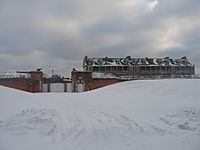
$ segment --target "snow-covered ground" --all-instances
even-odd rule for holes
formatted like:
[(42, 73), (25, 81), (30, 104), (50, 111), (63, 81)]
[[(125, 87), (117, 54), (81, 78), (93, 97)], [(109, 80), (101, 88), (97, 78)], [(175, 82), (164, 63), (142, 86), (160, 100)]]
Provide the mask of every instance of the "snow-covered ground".
[(172, 80), (133, 81), (125, 82), (113, 85), (93, 91), (82, 93), (43, 93), (33, 94), (3, 87), (0, 87), (0, 150), (200, 150), (200, 80), (170, 79)]

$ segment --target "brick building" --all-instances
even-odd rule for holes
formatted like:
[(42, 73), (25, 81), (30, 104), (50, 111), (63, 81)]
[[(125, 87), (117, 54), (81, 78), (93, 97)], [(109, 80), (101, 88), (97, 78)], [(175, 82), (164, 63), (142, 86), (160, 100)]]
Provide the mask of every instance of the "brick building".
[(190, 63), (186, 57), (184, 57), (177, 59), (173, 59), (168, 57), (162, 58), (132, 58), (129, 56), (125, 58), (107, 58), (109, 57), (101, 58), (88, 58), (86, 55), (83, 61), (83, 71), (79, 71), (73, 70), (72, 75), (73, 89), (78, 92), (81, 91), (86, 91), (96, 89), (105, 86), (123, 81), (130, 80), (146, 79), (169, 78), (178, 78), (180, 77), (189, 78), (195, 75), (195, 66)]
[(173, 59), (168, 57), (162, 58), (132, 58), (129, 56), (125, 58), (107, 58), (109, 57), (101, 58), (88, 58), (86, 55), (83, 61), (83, 67), (84, 71), (88, 72), (105, 73), (110, 73), (119, 78), (139, 79), (148, 78), (152, 79), (153, 78), (158, 78), (183, 77), (190, 77), (195, 74), (195, 66), (190, 63), (186, 57), (184, 57), (177, 59)]
[(0, 85), (21, 90), (34, 93), (43, 91), (42, 90), (42, 84), (43, 76), (43, 72), (39, 70), (35, 70), (37, 71), (18, 71), (17, 73), (13, 74), (5, 74), (0, 76)]
[(116, 83), (123, 81), (125, 80), (114, 78), (111, 76), (107, 76), (103, 74), (101, 76), (100, 74), (96, 75), (92, 72), (82, 71), (77, 71), (73, 70), (71, 74), (73, 90), (75, 92), (80, 92), (93, 90), (99, 88)]

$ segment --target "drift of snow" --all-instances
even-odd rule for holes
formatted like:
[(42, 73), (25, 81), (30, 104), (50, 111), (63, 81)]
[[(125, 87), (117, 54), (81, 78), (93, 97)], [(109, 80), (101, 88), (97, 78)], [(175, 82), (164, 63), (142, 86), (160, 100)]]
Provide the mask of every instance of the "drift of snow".
[(172, 80), (132, 81), (124, 82), (89, 92), (81, 93), (41, 93), (33, 94), (3, 87), (0, 87), (0, 150), (42, 150), (46, 149), (51, 150), (134, 150), (153, 150), (157, 149), (168, 150), (200, 150), (200, 97), (199, 99), (200, 80), (170, 79)]

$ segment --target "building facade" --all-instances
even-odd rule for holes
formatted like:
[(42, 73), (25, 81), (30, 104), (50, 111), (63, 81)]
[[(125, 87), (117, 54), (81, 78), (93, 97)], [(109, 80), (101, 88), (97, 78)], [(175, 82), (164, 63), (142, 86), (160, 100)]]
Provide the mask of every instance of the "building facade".
[(43, 76), (43, 72), (39, 70), (35, 71), (19, 71), (15, 74), (5, 74), (0, 76), (0, 85), (21, 90), (34, 93), (41, 92), (42, 92), (42, 86)]
[(71, 74), (72, 82), (73, 91), (76, 92), (80, 92), (93, 90), (99, 88), (110, 85), (116, 83), (120, 82), (123, 80), (110, 77), (106, 76), (102, 77), (102, 75), (100, 76), (94, 75), (94, 73), (93, 72), (85, 71), (75, 71), (73, 70)]
[(192, 78), (195, 74), (195, 66), (185, 57), (174, 59), (168, 57), (162, 58), (147, 58), (149, 57), (141, 58), (133, 58), (129, 56), (124, 58), (107, 58), (109, 57), (101, 58), (88, 58), (86, 55), (83, 60), (83, 71), (77, 71), (75, 68), (71, 73), (71, 79), (58, 76), (59, 75), (53, 75), (50, 77), (44, 77), (40, 68), (35, 71), (19, 71), (15, 74), (8, 74), (0, 75), (0, 85), (35, 93), (38, 92), (81, 92), (93, 90), (99, 88), (116, 83), (129, 80), (149, 79), (166, 78)]
[(67, 78), (64, 78), (57, 75), (54, 75), (50, 77), (45, 77), (44, 78), (43, 73), (41, 70), (37, 70), (35, 71), (18, 71), (15, 73), (6, 73), (0, 74), (0, 85), (4, 86), (21, 90), (34, 93), (43, 92), (43, 93), (52, 92), (69, 92), (69, 93), (73, 92), (72, 89), (72, 83), (71, 79)]
[(83, 67), (84, 71), (89, 72), (103, 73), (107, 74), (109, 73), (119, 78), (129, 79), (158, 78), (182, 77), (190, 77), (194, 75), (195, 75), (195, 66), (189, 62), (189, 60), (185, 57), (174, 59), (168, 57), (162, 58), (132, 58), (129, 56), (125, 58), (107, 58), (109, 57), (101, 58), (88, 58), (86, 55), (83, 61)]

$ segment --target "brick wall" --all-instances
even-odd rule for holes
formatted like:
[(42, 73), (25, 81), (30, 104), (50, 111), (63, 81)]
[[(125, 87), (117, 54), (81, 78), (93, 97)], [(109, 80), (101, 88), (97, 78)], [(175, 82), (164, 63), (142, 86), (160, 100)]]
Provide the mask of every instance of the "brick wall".
[(87, 91), (92, 90), (106, 86), (120, 82), (122, 82), (120, 80), (116, 79), (94, 79), (86, 85), (86, 89)]
[[(92, 72), (77, 71), (72, 71), (71, 73), (71, 77), (73, 86), (71, 87), (73, 87), (73, 91), (77, 92), (77, 83), (80, 82), (84, 82), (85, 87), (87, 87), (87, 84), (92, 81)], [(84, 90), (86, 90), (85, 88)]]
[(33, 72), (27, 72), (31, 74), (31, 78), (19, 78), (21, 77), (13, 78), (0, 78), (0, 85), (8, 87), (17, 89), (25, 91), (34, 93), (39, 92), (41, 92), (42, 88), (41, 88), (43, 77), (43, 73), (41, 72), (35, 71), (31, 71)]
[(2, 85), (8, 87), (17, 89), (29, 92), (34, 92), (36, 89), (36, 91), (38, 90), (35, 88), (38, 88), (34, 86), (34, 84), (31, 79), (14, 78), (8, 78), (6, 79), (0, 79), (0, 85)]
[(85, 86), (85, 89), (83, 90), (87, 91), (92, 90), (106, 86), (116, 83), (121, 82), (121, 80), (117, 79), (96, 79), (92, 78), (92, 72), (76, 71), (72, 71), (71, 76), (73, 84), (73, 91), (77, 92), (77, 83), (79, 82), (83, 82)]

